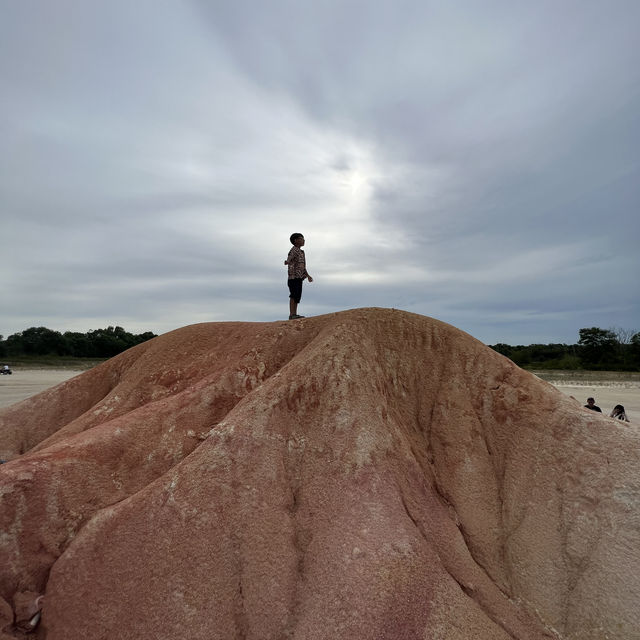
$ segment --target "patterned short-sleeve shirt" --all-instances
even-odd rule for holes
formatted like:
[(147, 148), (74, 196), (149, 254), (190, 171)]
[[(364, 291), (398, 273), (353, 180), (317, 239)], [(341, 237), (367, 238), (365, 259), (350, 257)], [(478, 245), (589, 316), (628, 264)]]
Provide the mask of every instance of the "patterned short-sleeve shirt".
[(287, 259), (288, 267), (288, 278), (293, 279), (298, 278), (302, 279), (307, 278), (305, 254), (301, 248), (295, 246), (290, 249)]

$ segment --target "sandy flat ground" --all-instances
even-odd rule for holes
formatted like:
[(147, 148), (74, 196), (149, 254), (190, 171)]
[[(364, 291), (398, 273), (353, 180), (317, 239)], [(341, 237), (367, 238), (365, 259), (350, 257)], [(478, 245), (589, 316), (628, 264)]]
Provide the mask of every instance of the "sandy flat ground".
[(615, 405), (620, 404), (624, 406), (626, 414), (629, 420), (636, 424), (640, 423), (640, 387), (591, 386), (583, 385), (578, 385), (570, 386), (553, 384), (556, 388), (565, 394), (574, 398), (584, 405), (588, 397), (594, 397), (596, 404), (608, 416)]
[(593, 397), (604, 414), (609, 415), (615, 405), (620, 404), (624, 406), (627, 416), (632, 423), (640, 424), (640, 373), (636, 372), (557, 372), (547, 371), (545, 372), (534, 372), (566, 395), (574, 397), (581, 405), (585, 405), (587, 397)]
[(8, 406), (56, 385), (83, 372), (75, 370), (41, 369), (14, 369), (13, 375), (0, 375), (0, 408)]
[[(609, 414), (614, 405), (619, 404), (623, 405), (631, 422), (640, 424), (640, 380), (637, 375), (613, 380), (573, 380), (561, 379), (555, 380), (547, 374), (544, 377), (559, 390), (567, 395), (572, 396), (582, 404), (586, 404), (586, 398), (592, 395), (605, 414)], [(82, 371), (47, 369), (24, 369), (14, 371), (13, 375), (0, 375), (0, 408), (8, 406), (82, 373)]]

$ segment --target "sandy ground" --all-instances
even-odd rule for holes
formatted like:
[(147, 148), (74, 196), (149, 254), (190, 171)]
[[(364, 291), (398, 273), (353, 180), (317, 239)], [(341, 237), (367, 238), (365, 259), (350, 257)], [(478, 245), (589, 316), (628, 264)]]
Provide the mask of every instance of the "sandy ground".
[(620, 404), (624, 406), (627, 417), (632, 422), (636, 424), (640, 423), (640, 386), (632, 387), (599, 386), (576, 385), (572, 386), (553, 384), (556, 388), (565, 394), (573, 397), (585, 406), (587, 397), (594, 397), (596, 405), (600, 407), (603, 413), (609, 415), (615, 405)]
[(554, 386), (563, 393), (576, 399), (581, 405), (585, 405), (587, 397), (592, 397), (605, 415), (609, 415), (615, 405), (620, 404), (624, 406), (628, 418), (632, 423), (640, 424), (640, 373), (608, 372), (560, 372), (544, 371), (546, 372), (533, 372)]
[[(640, 378), (638, 374), (627, 376), (623, 374), (615, 379), (573, 380), (560, 376), (556, 379), (548, 372), (541, 376), (562, 392), (575, 398), (582, 404), (586, 404), (586, 398), (592, 396), (605, 414), (609, 414), (614, 405), (621, 404), (625, 407), (629, 420), (634, 423), (640, 423)], [(8, 406), (82, 373), (82, 371), (47, 369), (24, 369), (14, 371), (13, 375), (0, 375), (0, 408)]]
[(0, 408), (5, 407), (29, 397), (58, 384), (83, 372), (81, 371), (54, 369), (14, 369), (13, 375), (0, 375)]

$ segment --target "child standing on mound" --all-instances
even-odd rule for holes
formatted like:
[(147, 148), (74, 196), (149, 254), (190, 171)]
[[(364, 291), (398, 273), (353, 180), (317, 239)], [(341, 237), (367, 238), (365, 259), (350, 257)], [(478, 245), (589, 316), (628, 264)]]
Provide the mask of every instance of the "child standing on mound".
[(305, 317), (297, 314), (297, 306), (300, 301), (302, 292), (302, 284), (304, 279), (308, 277), (309, 283), (313, 282), (313, 279), (306, 270), (305, 254), (301, 247), (305, 244), (304, 236), (300, 233), (293, 233), (290, 237), (290, 241), (293, 245), (284, 264), (288, 266), (288, 287), (290, 292), (289, 296), (290, 300), (289, 304), (290, 310), (289, 320), (296, 319)]

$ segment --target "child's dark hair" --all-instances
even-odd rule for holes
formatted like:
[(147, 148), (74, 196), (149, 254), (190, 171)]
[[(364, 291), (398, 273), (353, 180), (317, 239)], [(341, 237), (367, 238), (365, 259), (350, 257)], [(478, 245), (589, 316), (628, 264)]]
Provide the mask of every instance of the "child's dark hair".
[(290, 236), (290, 240), (291, 244), (295, 244), (295, 240), (298, 238), (303, 237), (303, 234), (299, 233), (294, 233)]

